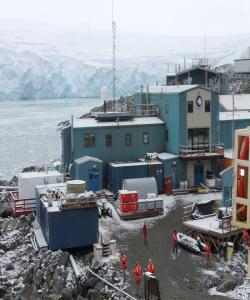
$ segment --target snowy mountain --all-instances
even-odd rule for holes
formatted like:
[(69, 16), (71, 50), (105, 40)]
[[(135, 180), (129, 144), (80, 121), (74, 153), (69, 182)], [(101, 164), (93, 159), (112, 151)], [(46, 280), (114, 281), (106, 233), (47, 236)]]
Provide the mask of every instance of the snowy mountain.
[[(42, 24), (31, 24), (22, 22), (18, 24), (0, 23), (0, 99), (82, 97), (99, 96), (102, 85), (108, 86), (110, 91), (112, 86), (112, 71), (111, 66), (112, 48), (111, 43), (112, 39), (111, 33), (91, 31), (87, 28), (68, 29)], [(203, 37), (175, 37), (132, 34), (117, 31), (117, 65), (116, 79), (117, 95), (125, 96), (133, 93), (139, 89), (140, 85), (153, 84), (157, 81), (164, 84), (167, 71), (174, 71), (174, 65), (178, 63), (182, 65), (185, 57), (187, 67), (192, 59), (204, 56)], [(231, 63), (245, 53), (249, 45), (249, 35), (237, 35), (239, 36), (207, 37), (207, 56), (211, 65), (216, 66), (223, 64)]]

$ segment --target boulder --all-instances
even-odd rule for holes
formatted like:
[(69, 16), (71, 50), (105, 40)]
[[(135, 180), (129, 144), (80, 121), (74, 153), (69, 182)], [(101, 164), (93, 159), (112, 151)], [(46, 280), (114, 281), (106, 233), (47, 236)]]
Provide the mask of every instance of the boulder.
[(6, 287), (2, 285), (0, 285), (0, 298), (2, 298), (7, 292), (7, 287)]
[(58, 262), (58, 265), (60, 266), (64, 265), (63, 266), (67, 267), (69, 260), (69, 253), (65, 251), (66, 252), (63, 252)]
[(62, 291), (62, 295), (60, 296), (62, 296), (62, 300), (72, 300), (73, 299), (72, 296), (72, 291), (66, 288), (65, 287)]
[(38, 292), (35, 286), (31, 285), (28, 285), (24, 287), (20, 294), (20, 298), (23, 300), (36, 300), (40, 299)]
[(9, 206), (5, 204), (0, 204), (0, 217), (5, 218), (9, 218), (7, 217), (11, 216), (11, 210), (10, 206)]
[(230, 278), (228, 278), (221, 283), (217, 288), (217, 291), (220, 292), (224, 293), (228, 291), (233, 290), (237, 285), (237, 279), (232, 277)]

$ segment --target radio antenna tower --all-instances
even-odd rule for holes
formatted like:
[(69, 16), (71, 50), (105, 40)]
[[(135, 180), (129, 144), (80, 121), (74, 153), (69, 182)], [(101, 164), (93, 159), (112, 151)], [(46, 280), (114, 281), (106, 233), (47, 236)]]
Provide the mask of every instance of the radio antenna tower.
[(112, 0), (112, 36), (113, 34), (112, 43), (113, 56), (112, 59), (112, 64), (113, 82), (113, 110), (115, 111), (117, 110), (116, 97), (116, 67), (115, 63), (116, 55), (116, 23), (114, 20), (114, 0)]

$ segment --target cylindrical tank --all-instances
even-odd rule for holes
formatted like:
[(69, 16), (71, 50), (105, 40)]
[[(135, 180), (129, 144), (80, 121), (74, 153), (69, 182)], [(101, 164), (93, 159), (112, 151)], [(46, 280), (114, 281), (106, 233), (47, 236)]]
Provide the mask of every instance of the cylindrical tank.
[(94, 259), (97, 261), (101, 261), (102, 257), (103, 246), (102, 248), (102, 246), (98, 244), (94, 244)]
[(116, 240), (111, 240), (110, 239), (109, 244), (111, 255), (115, 256), (116, 254)]
[(70, 180), (72, 181), (67, 181), (67, 193), (72, 193), (77, 194), (84, 193), (86, 189), (86, 182), (81, 180)]
[(249, 137), (243, 136), (245, 137), (242, 137), (241, 147), (240, 148), (239, 159), (245, 160), (248, 159), (249, 147)]

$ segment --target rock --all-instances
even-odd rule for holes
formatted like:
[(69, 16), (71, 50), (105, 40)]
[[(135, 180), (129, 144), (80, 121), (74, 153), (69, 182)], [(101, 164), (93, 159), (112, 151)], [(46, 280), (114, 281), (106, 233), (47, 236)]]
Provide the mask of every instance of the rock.
[(87, 279), (85, 285), (86, 283), (86, 288), (92, 288), (90, 289), (94, 288), (94, 287), (98, 281), (99, 280), (95, 277), (91, 277), (93, 278)]
[(101, 263), (97, 261), (94, 261), (91, 266), (91, 269), (95, 272), (97, 272), (101, 267)]
[(11, 210), (10, 206), (4, 204), (0, 204), (0, 217), (5, 218), (9, 218), (7, 217), (11, 216)]
[(23, 283), (24, 282), (26, 284), (32, 284), (34, 275), (34, 271), (35, 265), (33, 262), (28, 269), (24, 277)]
[(104, 288), (105, 284), (103, 281), (99, 280), (94, 287), (95, 290), (100, 291)]
[(47, 299), (48, 300), (61, 300), (61, 296), (57, 294), (52, 294), (48, 296)]
[(10, 264), (7, 264), (5, 270), (6, 268), (6, 271), (14, 270), (15, 269), (13, 264), (12, 263), (8, 263)]
[(89, 289), (87, 294), (87, 298), (90, 300), (101, 300), (102, 297), (100, 293), (94, 289)]
[(76, 299), (77, 300), (89, 300), (87, 298), (83, 298), (82, 296), (78, 295)]
[(112, 279), (113, 283), (119, 283), (120, 282), (120, 278), (118, 276), (116, 271), (115, 270), (112, 274)]
[(228, 291), (233, 290), (237, 285), (237, 279), (232, 277), (230, 278), (229, 278), (225, 280), (217, 287), (217, 291), (220, 292), (224, 293)]
[(35, 286), (31, 285), (26, 285), (28, 286), (25, 286), (20, 294), (22, 300), (36, 300), (40, 299), (38, 292)]
[(7, 292), (7, 288), (5, 286), (1, 285), (0, 286), (0, 298), (2, 298)]
[(64, 288), (62, 291), (62, 300), (72, 300), (73, 299), (72, 296), (72, 291), (68, 289)]
[(5, 294), (3, 298), (3, 300), (13, 300), (13, 298), (11, 294)]
[(58, 262), (58, 266), (64, 265), (63, 266), (67, 267), (69, 260), (69, 253), (65, 251), (66, 252), (63, 252)]

